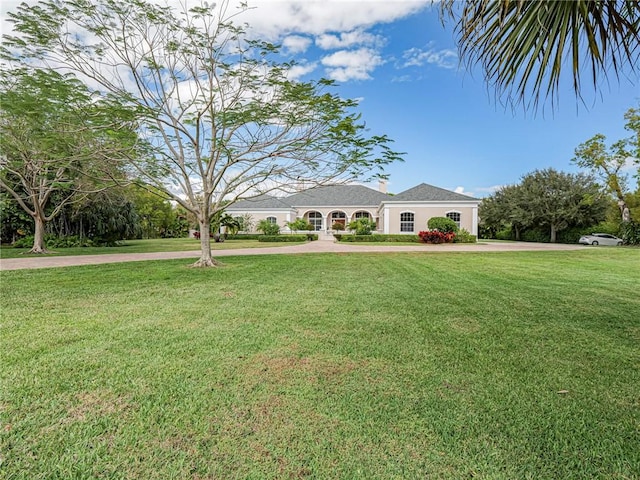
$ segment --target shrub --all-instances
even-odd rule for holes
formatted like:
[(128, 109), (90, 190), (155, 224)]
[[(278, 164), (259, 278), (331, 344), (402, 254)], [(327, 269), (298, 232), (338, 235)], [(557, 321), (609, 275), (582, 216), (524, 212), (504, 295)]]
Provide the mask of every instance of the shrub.
[(287, 222), (287, 226), (293, 231), (311, 231), (315, 230), (314, 226), (308, 222), (303, 218), (299, 218), (292, 222)]
[(308, 235), (304, 234), (294, 234), (290, 235), (261, 235), (257, 238), (259, 242), (303, 242), (308, 240)]
[[(94, 246), (94, 242), (90, 239), (73, 235), (71, 236), (64, 236), (60, 237), (50, 234), (45, 234), (45, 244), (47, 248), (59, 248), (82, 247), (89, 247)], [(33, 245), (34, 237), (30, 235), (17, 240), (13, 245), (14, 248), (31, 248)]]
[(550, 243), (550, 233), (549, 228), (539, 229), (532, 228), (521, 232), (520, 240), (527, 242)]
[[(17, 240), (12, 244), (14, 248), (31, 248), (33, 245), (34, 240), (34, 236), (32, 235), (28, 235)], [(46, 243), (46, 235), (45, 237), (45, 245)]]
[(450, 243), (454, 241), (456, 234), (452, 232), (445, 233), (437, 230), (419, 231), (418, 235), (422, 240), (423, 242), (428, 243), (436, 244), (445, 243)]
[(630, 221), (622, 224), (620, 229), (621, 231), (621, 236), (625, 245), (640, 245), (640, 222)]
[(455, 236), (454, 240), (454, 243), (476, 243), (476, 236), (471, 234), (465, 229), (460, 229)]
[(317, 241), (319, 238), (318, 234), (308, 233), (306, 234), (307, 240), (312, 241)]
[(339, 222), (334, 222), (332, 225), (331, 229), (337, 231), (341, 231), (345, 230), (345, 226), (343, 223)]
[(457, 233), (458, 229), (457, 225), (452, 219), (445, 217), (433, 217), (428, 220), (427, 225), (430, 230), (436, 230), (442, 233)]
[(376, 229), (376, 223), (368, 218), (360, 218), (349, 223), (348, 229), (354, 231), (354, 235), (370, 235), (372, 231)]
[(278, 235), (280, 231), (279, 225), (270, 222), (265, 219), (260, 221), (258, 225), (257, 230), (263, 232), (264, 235)]
[(511, 225), (501, 230), (496, 233), (495, 238), (499, 240), (514, 240), (514, 236)]

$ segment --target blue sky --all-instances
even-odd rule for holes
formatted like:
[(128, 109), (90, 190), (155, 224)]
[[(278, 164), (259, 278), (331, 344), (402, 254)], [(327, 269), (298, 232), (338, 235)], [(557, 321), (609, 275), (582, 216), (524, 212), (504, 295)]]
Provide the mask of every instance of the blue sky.
[[(548, 104), (536, 113), (501, 106), (488, 89), (480, 71), (470, 72), (459, 66), (452, 25), (442, 26), (437, 12), (427, 0), (325, 0), (321, 1), (255, 0), (249, 4), (257, 7), (242, 16), (259, 37), (283, 44), (283, 58), (299, 61), (299, 78), (306, 79), (324, 76), (335, 79), (339, 85), (335, 91), (344, 97), (361, 99), (359, 110), (372, 134), (386, 134), (395, 140), (394, 148), (405, 153), (405, 162), (388, 166), (389, 191), (397, 193), (422, 182), (480, 197), (487, 195), (499, 186), (518, 182), (521, 176), (536, 169), (552, 167), (563, 171), (578, 171), (570, 162), (576, 146), (598, 133), (603, 133), (612, 142), (627, 135), (623, 127), (623, 112), (640, 103), (640, 81), (637, 76), (611, 80), (596, 93), (587, 84), (584, 93), (585, 105), (577, 101), (568, 81), (561, 86), (559, 103), (553, 111)], [(5, 0), (0, 8), (2, 18), (20, 2)]]
[[(452, 26), (443, 27), (436, 10), (426, 7), (417, 12), (388, 23), (379, 22), (361, 30), (360, 34), (375, 37), (369, 44), (351, 45), (351, 51), (366, 47), (376, 52), (379, 58), (368, 71), (368, 79), (347, 78), (347, 74), (333, 75), (332, 70), (324, 68), (322, 57), (332, 54), (318, 46), (317, 35), (308, 49), (295, 55), (298, 60), (307, 64), (320, 58), (320, 65), (310, 74), (334, 76), (340, 85), (338, 91), (343, 96), (361, 99), (360, 110), (372, 133), (385, 133), (395, 140), (394, 148), (405, 153), (405, 162), (387, 167), (390, 177), (389, 190), (397, 193), (422, 181), (479, 197), (489, 194), (497, 186), (518, 182), (521, 176), (536, 169), (553, 168), (565, 171), (578, 171), (571, 163), (574, 148), (597, 133), (605, 134), (610, 142), (629, 135), (623, 128), (623, 113), (640, 102), (640, 90), (638, 79), (613, 79), (597, 93), (587, 84), (583, 94), (584, 104), (576, 99), (569, 79), (562, 84), (559, 103), (554, 110), (549, 104), (541, 106), (536, 113), (502, 106), (488, 89), (480, 71), (470, 72), (459, 66)], [(328, 32), (340, 39), (340, 32)]]

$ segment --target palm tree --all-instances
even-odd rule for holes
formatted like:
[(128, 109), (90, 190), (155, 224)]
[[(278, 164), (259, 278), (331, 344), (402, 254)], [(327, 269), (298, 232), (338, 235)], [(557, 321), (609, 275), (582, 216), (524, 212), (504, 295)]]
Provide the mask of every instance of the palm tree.
[[(235, 235), (239, 230), (241, 226), (240, 221), (223, 211), (219, 211), (211, 218), (211, 228), (214, 233), (214, 237), (216, 242), (224, 241), (228, 234)], [(220, 236), (219, 231), (221, 227), (225, 227), (225, 232), (223, 236)]]
[(477, 64), (481, 65), (488, 83), (510, 103), (522, 103), (527, 107), (537, 107), (540, 97), (551, 98), (552, 104), (556, 102), (561, 74), (564, 69), (570, 68), (573, 76), (573, 87), (577, 97), (582, 98), (582, 74), (587, 73), (597, 91), (602, 80), (608, 81), (611, 71), (618, 80), (623, 71), (635, 72), (639, 64), (640, 26), (640, 2), (632, 0), (468, 0), (464, 3), (453, 0), (442, 0), (440, 5), (441, 19), (451, 18), (455, 21), (460, 55), (467, 67)]

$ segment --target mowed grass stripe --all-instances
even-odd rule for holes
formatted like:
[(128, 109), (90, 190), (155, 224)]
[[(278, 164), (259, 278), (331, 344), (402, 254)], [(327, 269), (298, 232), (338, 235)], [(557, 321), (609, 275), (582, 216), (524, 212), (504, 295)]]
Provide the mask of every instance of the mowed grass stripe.
[(2, 303), (1, 361), (2, 469), (8, 478), (457, 478), (636, 478), (640, 473), (640, 397), (640, 298), (640, 255), (633, 249), (590, 251), (498, 254), (382, 254), (270, 256), (225, 258), (223, 269), (192, 270), (184, 260), (2, 273)]

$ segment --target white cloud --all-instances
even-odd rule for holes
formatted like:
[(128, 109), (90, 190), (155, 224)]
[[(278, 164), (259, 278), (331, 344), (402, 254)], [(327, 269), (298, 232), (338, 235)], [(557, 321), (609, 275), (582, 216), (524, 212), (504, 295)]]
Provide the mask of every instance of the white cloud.
[[(480, 197), (485, 197), (489, 195), (491, 195), (500, 189), (506, 186), (507, 185), (492, 185), (494, 186), (484, 187), (476, 187), (475, 190), (477, 196)], [(465, 194), (469, 195), (474, 196), (474, 195), (467, 193)]]
[(288, 72), (287, 77), (291, 80), (296, 80), (314, 71), (317, 66), (317, 62), (309, 63), (294, 65)]
[(364, 48), (352, 51), (342, 50), (322, 58), (321, 62), (326, 68), (327, 76), (332, 79), (341, 82), (352, 80), (366, 80), (371, 78), (370, 73), (378, 66), (384, 63), (382, 59), (375, 50)]
[(410, 82), (416, 80), (415, 78), (409, 75), (403, 75), (401, 76), (397, 76), (392, 78), (392, 83), (401, 83)]
[(284, 38), (282, 42), (282, 46), (285, 52), (293, 54), (305, 52), (312, 43), (312, 39), (304, 36), (296, 35), (291, 35)]
[(357, 30), (349, 32), (345, 32), (338, 34), (323, 34), (317, 37), (315, 41), (317, 46), (325, 50), (344, 48), (356, 45), (379, 45), (383, 43), (382, 38), (362, 30)]
[[(326, 73), (330, 78), (341, 81), (370, 79), (372, 70), (384, 63), (378, 51), (384, 43), (384, 38), (365, 31), (369, 27), (382, 23), (389, 23), (414, 14), (430, 5), (430, 0), (361, 0), (357, 1), (343, 0), (249, 0), (249, 8), (233, 18), (236, 23), (247, 23), (251, 36), (276, 43), (282, 43), (284, 54), (295, 55), (306, 51), (312, 42), (312, 36), (317, 36), (316, 43), (321, 49), (343, 49), (347, 47), (363, 46), (358, 50), (349, 52), (342, 50), (322, 59), (322, 63), (327, 67)], [(21, 0), (3, 0), (0, 5), (0, 24), (6, 33), (11, 27), (5, 21), (7, 11), (15, 11)], [(200, 3), (196, 0), (149, 0), (155, 3), (162, 3), (179, 11)], [(292, 79), (312, 72), (316, 64), (310, 63), (293, 68)], [(227, 15), (235, 13), (241, 0), (230, 0), (226, 9)], [(36, 4), (36, 0), (25, 0), (28, 5)]]
[(621, 167), (621, 171), (626, 172), (633, 172), (637, 171), (637, 170), (640, 165), (640, 159), (630, 156), (625, 159), (625, 164)]
[(262, 36), (274, 39), (290, 33), (320, 35), (330, 32), (352, 32), (359, 29), (365, 29), (379, 23), (389, 23), (416, 13), (430, 4), (430, 0), (363, 0), (357, 1), (335, 0), (309, 0), (305, 1), (279, 0), (249, 0), (249, 5), (257, 7), (242, 15), (242, 21), (245, 21)]
[(464, 194), (462, 195), (472, 196), (474, 195), (473, 192), (469, 192), (464, 190), (466, 189), (462, 186), (458, 186), (453, 190), (455, 193)]
[(413, 48), (406, 50), (403, 54), (404, 63), (402, 65), (403, 68), (414, 66), (423, 66), (426, 64), (431, 64), (442, 68), (453, 69), (457, 67), (458, 63), (458, 55), (456, 51), (452, 49), (447, 49), (437, 50), (430, 46), (425, 49)]
[(477, 191), (486, 192), (491, 192), (491, 193), (495, 192), (500, 189), (506, 186), (507, 185), (492, 185), (494, 186), (484, 187), (477, 187), (476, 189)]
[[(414, 14), (430, 5), (431, 0), (361, 0), (357, 1), (341, 0), (248, 0), (250, 9), (235, 18), (240, 23), (247, 23), (254, 33), (266, 40), (275, 41), (293, 33), (300, 35), (308, 34), (321, 35), (330, 32), (352, 32), (359, 29), (365, 29), (379, 23), (389, 23)], [(5, 22), (6, 12), (15, 10), (22, 0), (1, 0), (0, 5), (0, 13), (3, 33), (8, 33), (9, 28)], [(189, 7), (200, 4), (200, 0), (153, 0), (154, 2), (181, 10), (183, 5)], [(241, 0), (230, 0), (227, 12), (234, 13)], [(37, 0), (25, 0), (26, 4), (35, 5)]]

